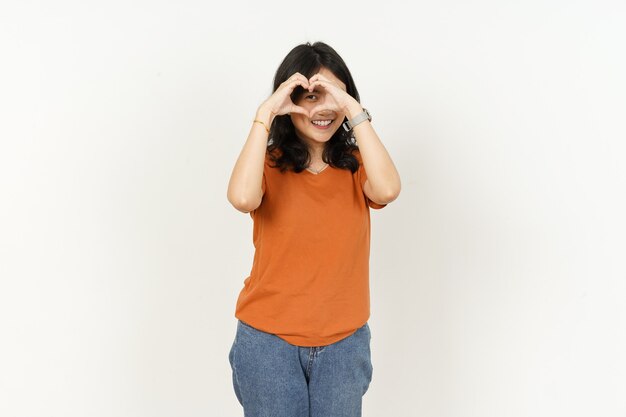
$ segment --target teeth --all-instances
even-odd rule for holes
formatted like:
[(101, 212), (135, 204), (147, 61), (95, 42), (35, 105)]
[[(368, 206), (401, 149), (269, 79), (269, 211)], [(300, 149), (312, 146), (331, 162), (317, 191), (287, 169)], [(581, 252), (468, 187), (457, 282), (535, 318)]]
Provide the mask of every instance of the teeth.
[(333, 120), (329, 120), (325, 121), (312, 121), (312, 123), (321, 126), (325, 126), (329, 125), (332, 121)]

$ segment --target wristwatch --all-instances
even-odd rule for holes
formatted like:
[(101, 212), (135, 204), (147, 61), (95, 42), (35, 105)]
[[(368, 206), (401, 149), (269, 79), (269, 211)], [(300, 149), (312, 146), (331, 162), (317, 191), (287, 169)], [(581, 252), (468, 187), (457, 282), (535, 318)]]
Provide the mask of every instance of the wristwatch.
[(343, 128), (347, 131), (349, 131), (357, 125), (366, 120), (371, 121), (372, 119), (371, 115), (370, 114), (367, 109), (363, 108), (363, 111), (350, 120), (347, 121), (342, 124)]

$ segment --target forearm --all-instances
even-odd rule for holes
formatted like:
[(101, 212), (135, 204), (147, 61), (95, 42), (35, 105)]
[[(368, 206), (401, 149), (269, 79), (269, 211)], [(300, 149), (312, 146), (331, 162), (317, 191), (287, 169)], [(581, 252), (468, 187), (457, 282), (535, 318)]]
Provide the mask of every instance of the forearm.
[[(260, 205), (262, 198), (262, 183), (263, 169), (268, 139), (268, 133), (264, 125), (257, 123), (251, 123), (250, 132), (232, 171), (228, 186), (227, 199), (234, 207), (243, 212), (248, 212), (253, 210)], [(259, 108), (256, 114), (255, 120), (261, 120), (269, 129), (274, 117), (271, 112), (263, 108)]]
[[(400, 193), (401, 183), (399, 174), (391, 158), (386, 149), (380, 140), (371, 123), (367, 120), (352, 128), (357, 142), (368, 179), (370, 189), (376, 201), (385, 202), (389, 202), (395, 200)], [(351, 119), (364, 110), (362, 106), (355, 100), (345, 108), (346, 116)]]

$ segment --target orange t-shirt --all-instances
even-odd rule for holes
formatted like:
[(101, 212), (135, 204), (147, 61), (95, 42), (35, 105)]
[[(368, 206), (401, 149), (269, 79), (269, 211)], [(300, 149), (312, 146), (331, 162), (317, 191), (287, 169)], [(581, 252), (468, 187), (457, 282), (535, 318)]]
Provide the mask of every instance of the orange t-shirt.
[(253, 220), (253, 240), (255, 251), (252, 268), (239, 295), (236, 306), (235, 317), (262, 331), (274, 334), (291, 344), (299, 346), (325, 346), (349, 336), (366, 323), (370, 315), (369, 282), (370, 228), (369, 207), (376, 209), (386, 207), (368, 199), (362, 189), (367, 177), (358, 149), (353, 155), (359, 160), (359, 170), (353, 174), (350, 170), (328, 166), (317, 175), (306, 169), (299, 173), (288, 170), (283, 173), (273, 165), (266, 151), (262, 185), (264, 193), (261, 205), (249, 214)]

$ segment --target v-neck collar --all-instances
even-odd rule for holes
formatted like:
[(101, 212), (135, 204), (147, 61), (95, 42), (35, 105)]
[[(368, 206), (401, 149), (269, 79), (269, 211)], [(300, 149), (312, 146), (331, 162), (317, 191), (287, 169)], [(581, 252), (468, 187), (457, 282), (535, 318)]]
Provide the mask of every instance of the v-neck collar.
[(327, 170), (330, 166), (330, 164), (327, 164), (322, 170), (318, 172), (314, 172), (311, 170), (307, 168), (305, 168), (305, 171), (309, 172), (310, 174), (315, 175), (315, 176), (320, 175)]

